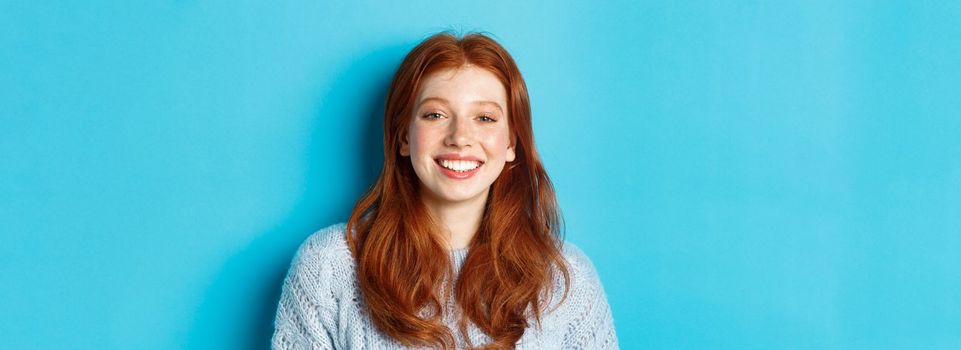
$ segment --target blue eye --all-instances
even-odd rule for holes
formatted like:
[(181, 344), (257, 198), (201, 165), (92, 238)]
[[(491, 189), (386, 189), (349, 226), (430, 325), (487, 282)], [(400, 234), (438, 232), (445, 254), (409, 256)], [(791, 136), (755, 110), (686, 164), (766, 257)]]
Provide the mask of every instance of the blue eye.
[(433, 112), (432, 112), (425, 114), (423, 117), (427, 119), (439, 119), (443, 117), (444, 116), (439, 113)]

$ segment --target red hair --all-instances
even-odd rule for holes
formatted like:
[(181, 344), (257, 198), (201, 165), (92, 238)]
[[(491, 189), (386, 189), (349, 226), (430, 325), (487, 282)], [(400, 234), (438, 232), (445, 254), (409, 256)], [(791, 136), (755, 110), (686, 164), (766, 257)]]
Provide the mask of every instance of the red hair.
[[(460, 38), (448, 33), (439, 33), (423, 41), (409, 52), (394, 75), (386, 101), (384, 119), (384, 164), (377, 181), (356, 204), (347, 223), (347, 240), (356, 261), (359, 286), (370, 317), (379, 330), (403, 344), (455, 348), (454, 333), (440, 321), (446, 298), (454, 297), (463, 314), (458, 327), (465, 340), (468, 319), (493, 340), (484, 348), (513, 348), (529, 325), (531, 315), (539, 323), (557, 272), (564, 278), (565, 298), (570, 276), (562, 253), (561, 220), (552, 184), (539, 158), (534, 145), (529, 98), (524, 81), (513, 59), (501, 45), (483, 34), (470, 34)], [(479, 229), (471, 242), (453, 294), (441, 294), (441, 282), (454, 276), (448, 252), (438, 226), (422, 203), (419, 192), (421, 185), (409, 159), (400, 155), (399, 148), (413, 117), (413, 106), (423, 78), (434, 72), (462, 67), (469, 64), (487, 70), (502, 80), (508, 96), (508, 124), (517, 157), (503, 169), (491, 186)]]

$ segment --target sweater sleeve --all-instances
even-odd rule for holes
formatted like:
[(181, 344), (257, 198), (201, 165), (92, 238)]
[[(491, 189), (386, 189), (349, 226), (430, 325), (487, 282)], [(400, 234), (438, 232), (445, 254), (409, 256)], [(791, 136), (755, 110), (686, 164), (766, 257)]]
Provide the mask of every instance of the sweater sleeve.
[(334, 312), (335, 307), (329, 283), (321, 283), (330, 279), (324, 279), (324, 271), (311, 250), (311, 242), (309, 240), (302, 245), (293, 261), (285, 279), (274, 324), (275, 328), (270, 347), (275, 350), (335, 349), (331, 333), (335, 327)]
[(572, 288), (569, 293), (571, 305), (570, 314), (563, 341), (564, 349), (619, 349), (612, 313), (599, 277), (593, 265), (589, 259), (578, 247), (570, 246), (570, 264), (573, 274)]

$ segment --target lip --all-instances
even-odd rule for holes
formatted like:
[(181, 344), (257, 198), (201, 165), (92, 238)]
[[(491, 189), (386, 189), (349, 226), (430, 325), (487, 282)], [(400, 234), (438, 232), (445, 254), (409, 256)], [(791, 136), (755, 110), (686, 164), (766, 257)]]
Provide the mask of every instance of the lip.
[(454, 153), (448, 153), (444, 154), (435, 157), (434, 160), (463, 160), (476, 161), (482, 163), (483, 165), (484, 161), (478, 157), (466, 155), (461, 155)]
[[(455, 154), (445, 154), (435, 158), (435, 165), (441, 173), (450, 178), (456, 180), (465, 180), (470, 178), (478, 172), (484, 166), (484, 162), (479, 159), (479, 158), (471, 156), (462, 156)], [(441, 160), (463, 160), (476, 161), (480, 163), (479, 166), (469, 171), (463, 172), (457, 172), (443, 167), (440, 163)]]
[(452, 179), (459, 180), (465, 180), (470, 178), (480, 170), (484, 166), (482, 164), (476, 168), (469, 171), (463, 172), (457, 172), (443, 167), (439, 163), (435, 162), (436, 167), (446, 176)]

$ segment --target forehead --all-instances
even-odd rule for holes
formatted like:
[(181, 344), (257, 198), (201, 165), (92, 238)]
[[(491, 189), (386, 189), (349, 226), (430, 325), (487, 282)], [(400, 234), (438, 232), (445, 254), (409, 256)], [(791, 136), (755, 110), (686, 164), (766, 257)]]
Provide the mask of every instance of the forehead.
[(422, 80), (421, 88), (416, 101), (417, 105), (434, 100), (445, 100), (452, 104), (464, 104), (485, 101), (492, 101), (502, 106), (506, 105), (507, 93), (502, 82), (492, 73), (487, 70), (471, 65), (453, 69), (448, 69), (435, 72), (429, 75)]

